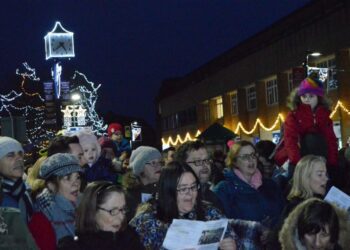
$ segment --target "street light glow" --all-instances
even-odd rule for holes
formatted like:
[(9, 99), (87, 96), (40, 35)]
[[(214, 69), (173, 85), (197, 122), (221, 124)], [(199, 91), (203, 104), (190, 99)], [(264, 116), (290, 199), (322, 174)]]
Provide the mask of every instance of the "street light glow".
[(81, 99), (81, 98), (80, 94), (75, 93), (75, 94), (72, 95), (71, 98), (73, 101), (77, 101)]
[(316, 57), (323, 55), (319, 52), (314, 52), (310, 54), (311, 56)]

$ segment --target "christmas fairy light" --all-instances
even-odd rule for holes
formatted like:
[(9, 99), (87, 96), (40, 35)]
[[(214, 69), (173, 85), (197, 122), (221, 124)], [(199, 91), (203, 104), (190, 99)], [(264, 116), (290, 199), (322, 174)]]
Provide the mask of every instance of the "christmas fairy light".
[[(253, 134), (255, 130), (259, 127), (266, 131), (271, 131), (277, 129), (280, 123), (280, 122), (284, 122), (284, 118), (282, 114), (280, 112), (274, 122), (274, 124), (270, 127), (265, 126), (260, 119), (261, 118), (257, 118), (252, 128), (250, 129), (245, 128), (240, 121), (238, 122), (235, 130), (234, 131), (235, 134), (239, 134), (241, 130), (244, 134), (249, 135)], [(171, 145), (176, 146), (177, 144), (181, 144), (187, 141), (191, 140), (192, 141), (196, 139), (192, 137), (191, 137), (189, 133), (188, 131), (183, 139), (179, 134), (176, 135), (176, 139), (174, 140), (171, 136), (166, 139), (162, 138), (162, 142), (163, 146), (166, 145)], [(344, 104), (339, 100), (338, 99), (337, 103), (334, 108), (330, 115), (331, 120), (332, 119), (336, 113), (340, 110), (344, 112), (348, 115), (350, 116), (350, 110), (344, 106)], [(199, 129), (195, 137), (197, 137), (200, 133)]]
[(106, 131), (107, 127), (104, 123), (103, 119), (99, 117), (96, 111), (96, 104), (98, 97), (98, 93), (97, 95), (98, 89), (102, 86), (99, 83), (96, 87), (94, 82), (88, 80), (86, 76), (82, 73), (75, 71), (72, 81), (78, 81), (82, 80), (84, 84), (76, 84), (77, 86), (73, 92), (78, 92), (82, 95), (80, 101), (86, 110), (83, 111), (86, 112), (86, 125), (92, 127), (92, 131), (98, 135), (102, 135)]

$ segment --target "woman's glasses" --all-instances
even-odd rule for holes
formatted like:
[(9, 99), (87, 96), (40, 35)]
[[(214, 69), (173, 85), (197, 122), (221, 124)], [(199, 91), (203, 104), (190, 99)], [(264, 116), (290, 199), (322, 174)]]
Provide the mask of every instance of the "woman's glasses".
[(148, 162), (144, 163), (147, 164), (155, 168), (156, 167), (162, 167), (166, 164), (165, 163), (164, 161), (150, 161), (152, 162)]
[(115, 216), (120, 214), (125, 215), (128, 211), (129, 210), (125, 207), (121, 208), (114, 208), (109, 210), (102, 207), (96, 207), (99, 209), (103, 211), (108, 212), (111, 216)]
[(200, 188), (199, 184), (194, 184), (188, 187), (185, 187), (177, 188), (177, 192), (182, 195), (183, 195), (189, 192), (194, 193), (192, 192), (197, 192), (199, 189)]
[(244, 154), (237, 156), (237, 158), (242, 160), (243, 161), (256, 160), (257, 158), (257, 156), (255, 152), (254, 153), (248, 154)]

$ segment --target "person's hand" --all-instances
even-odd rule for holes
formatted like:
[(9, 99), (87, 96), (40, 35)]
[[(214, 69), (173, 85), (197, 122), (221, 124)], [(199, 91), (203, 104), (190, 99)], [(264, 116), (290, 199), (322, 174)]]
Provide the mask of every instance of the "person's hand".
[(236, 245), (235, 241), (231, 238), (226, 238), (221, 241), (220, 240), (219, 247), (222, 250), (236, 250)]

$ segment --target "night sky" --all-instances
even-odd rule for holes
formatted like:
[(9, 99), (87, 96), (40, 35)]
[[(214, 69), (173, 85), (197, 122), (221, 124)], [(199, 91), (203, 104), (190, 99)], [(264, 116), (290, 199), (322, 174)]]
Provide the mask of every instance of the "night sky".
[(14, 88), (15, 70), (25, 61), (35, 68), (42, 81), (48, 81), (52, 61), (45, 61), (44, 37), (53, 27), (56, 21), (60, 21), (67, 30), (74, 32), (76, 57), (68, 62), (63, 62), (63, 79), (70, 78), (74, 69), (86, 74), (89, 80), (102, 84), (98, 106), (98, 110), (105, 112), (111, 110), (117, 114), (129, 115), (144, 118), (153, 126), (155, 115), (154, 100), (163, 79), (178, 76), (183, 76), (231, 48), (238, 43), (267, 27), (276, 21), (303, 6), (311, 0), (145, 0), (96, 0), (92, 1), (66, 0), (55, 1), (51, 0), (9, 0), (1, 2), (0, 13), (0, 93), (5, 94), (9, 89)]

